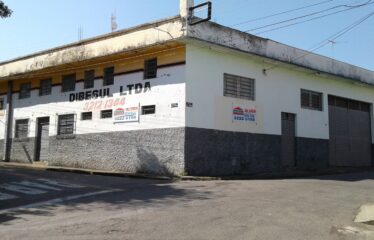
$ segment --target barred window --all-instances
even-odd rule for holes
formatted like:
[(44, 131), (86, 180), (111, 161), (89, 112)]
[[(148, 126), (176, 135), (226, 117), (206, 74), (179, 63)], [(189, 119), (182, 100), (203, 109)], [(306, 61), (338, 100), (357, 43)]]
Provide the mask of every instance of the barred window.
[(103, 119), (108, 118), (112, 118), (113, 111), (112, 110), (112, 109), (108, 110), (102, 110), (101, 113), (101, 118)]
[(104, 69), (104, 73), (103, 86), (113, 85), (114, 81), (114, 67), (108, 67)]
[(154, 59), (145, 60), (144, 63), (144, 79), (149, 79), (156, 78), (157, 76), (157, 58), (152, 58)]
[(84, 76), (84, 87), (85, 89), (89, 88), (93, 88), (94, 87), (95, 71), (93, 70), (87, 70), (89, 71), (85, 71)]
[(65, 92), (73, 91), (75, 90), (76, 78), (76, 74), (68, 74), (70, 75), (66, 75), (62, 76), (62, 90), (60, 91)]
[(253, 79), (248, 78), (229, 74), (225, 73), (224, 76), (224, 96), (238, 98), (250, 100), (255, 100), (255, 80)]
[(142, 106), (141, 111), (142, 115), (144, 115), (155, 114), (156, 110), (156, 106), (154, 105), (149, 105), (147, 106)]
[(51, 94), (52, 84), (52, 80), (50, 79), (45, 79), (40, 81), (39, 96), (49, 95)]
[(301, 107), (309, 109), (322, 111), (323, 102), (322, 95), (323, 97), (322, 93), (318, 92), (311, 91), (309, 90), (301, 89)]
[(74, 134), (75, 124), (75, 115), (73, 114), (66, 114), (64, 115), (59, 115), (58, 118), (58, 135), (65, 135)]
[(0, 98), (0, 110), (4, 110), (5, 109), (4, 98)]
[(19, 99), (29, 98), (30, 97), (31, 83), (24, 83), (20, 85)]
[(92, 112), (82, 112), (81, 117), (82, 122), (84, 120), (92, 120)]
[(28, 136), (29, 119), (20, 119), (15, 121), (15, 138), (19, 139), (23, 138), (27, 138)]

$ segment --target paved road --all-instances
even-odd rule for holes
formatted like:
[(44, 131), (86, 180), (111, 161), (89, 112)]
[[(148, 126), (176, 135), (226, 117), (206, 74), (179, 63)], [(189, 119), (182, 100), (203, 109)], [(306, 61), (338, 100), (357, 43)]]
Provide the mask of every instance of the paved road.
[(0, 168), (0, 239), (161, 239), (262, 239), (306, 239), (374, 239), (374, 226), (362, 224), (354, 224), (352, 220), (357, 209), (363, 204), (374, 201), (374, 173), (361, 173), (305, 179), (186, 182), (173, 182), (85, 175), (77, 174), (18, 169)]

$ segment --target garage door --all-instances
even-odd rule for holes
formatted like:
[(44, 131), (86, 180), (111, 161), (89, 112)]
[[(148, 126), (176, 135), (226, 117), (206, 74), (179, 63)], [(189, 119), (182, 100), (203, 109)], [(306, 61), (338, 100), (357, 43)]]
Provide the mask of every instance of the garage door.
[(329, 96), (329, 111), (330, 147), (330, 166), (348, 166), (352, 167), (371, 166), (371, 137), (370, 114), (370, 105), (366, 103), (347, 99), (333, 96)]

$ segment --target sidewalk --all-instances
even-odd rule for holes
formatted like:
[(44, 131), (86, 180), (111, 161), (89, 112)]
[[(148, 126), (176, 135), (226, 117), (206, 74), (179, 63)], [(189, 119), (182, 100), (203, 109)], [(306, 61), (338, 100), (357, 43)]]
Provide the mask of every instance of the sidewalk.
[(92, 169), (73, 168), (69, 167), (65, 167), (49, 166), (45, 164), (40, 163), (36, 164), (18, 163), (4, 162), (0, 162), (0, 167), (11, 168), (22, 168), (42, 170), (51, 171), (64, 172), (68, 172), (84, 174), (93, 175), (114, 176), (118, 177), (141, 178), (151, 179), (158, 180), (172, 180), (175, 178), (165, 176), (161, 176), (149, 174), (135, 173), (115, 171), (96, 170)]

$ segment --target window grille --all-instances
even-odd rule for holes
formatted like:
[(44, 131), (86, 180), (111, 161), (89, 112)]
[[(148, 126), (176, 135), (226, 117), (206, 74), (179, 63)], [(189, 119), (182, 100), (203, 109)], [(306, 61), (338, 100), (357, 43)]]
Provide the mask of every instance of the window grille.
[(40, 81), (40, 85), (39, 94), (40, 96), (49, 95), (51, 94), (52, 86), (52, 80), (50, 79), (45, 79)]
[(58, 135), (65, 135), (74, 134), (75, 126), (75, 115), (73, 114), (66, 114), (64, 115), (59, 115), (58, 118)]
[(62, 92), (66, 92), (73, 91), (75, 90), (76, 78), (76, 74), (70, 74), (68, 75), (64, 75), (62, 78)]
[(312, 91), (303, 89), (301, 91), (301, 107), (309, 109), (322, 111), (323, 106), (322, 93)]
[(28, 137), (28, 133), (29, 121), (28, 119), (20, 119), (15, 121), (15, 138), (19, 139), (22, 138), (26, 138)]
[(20, 85), (19, 99), (29, 98), (30, 97), (31, 83), (24, 83)]
[(89, 71), (85, 71), (84, 76), (84, 87), (85, 89), (89, 88), (93, 88), (94, 87), (95, 71), (93, 70), (87, 70)]
[(114, 67), (108, 67), (104, 69), (104, 73), (103, 86), (113, 85), (114, 83)]
[(145, 60), (144, 63), (144, 79), (149, 79), (156, 78), (157, 76), (157, 58), (152, 58), (154, 59)]
[(224, 73), (224, 96), (237, 98), (250, 100), (254, 101), (255, 99), (255, 80), (253, 79), (248, 78), (229, 74)]

